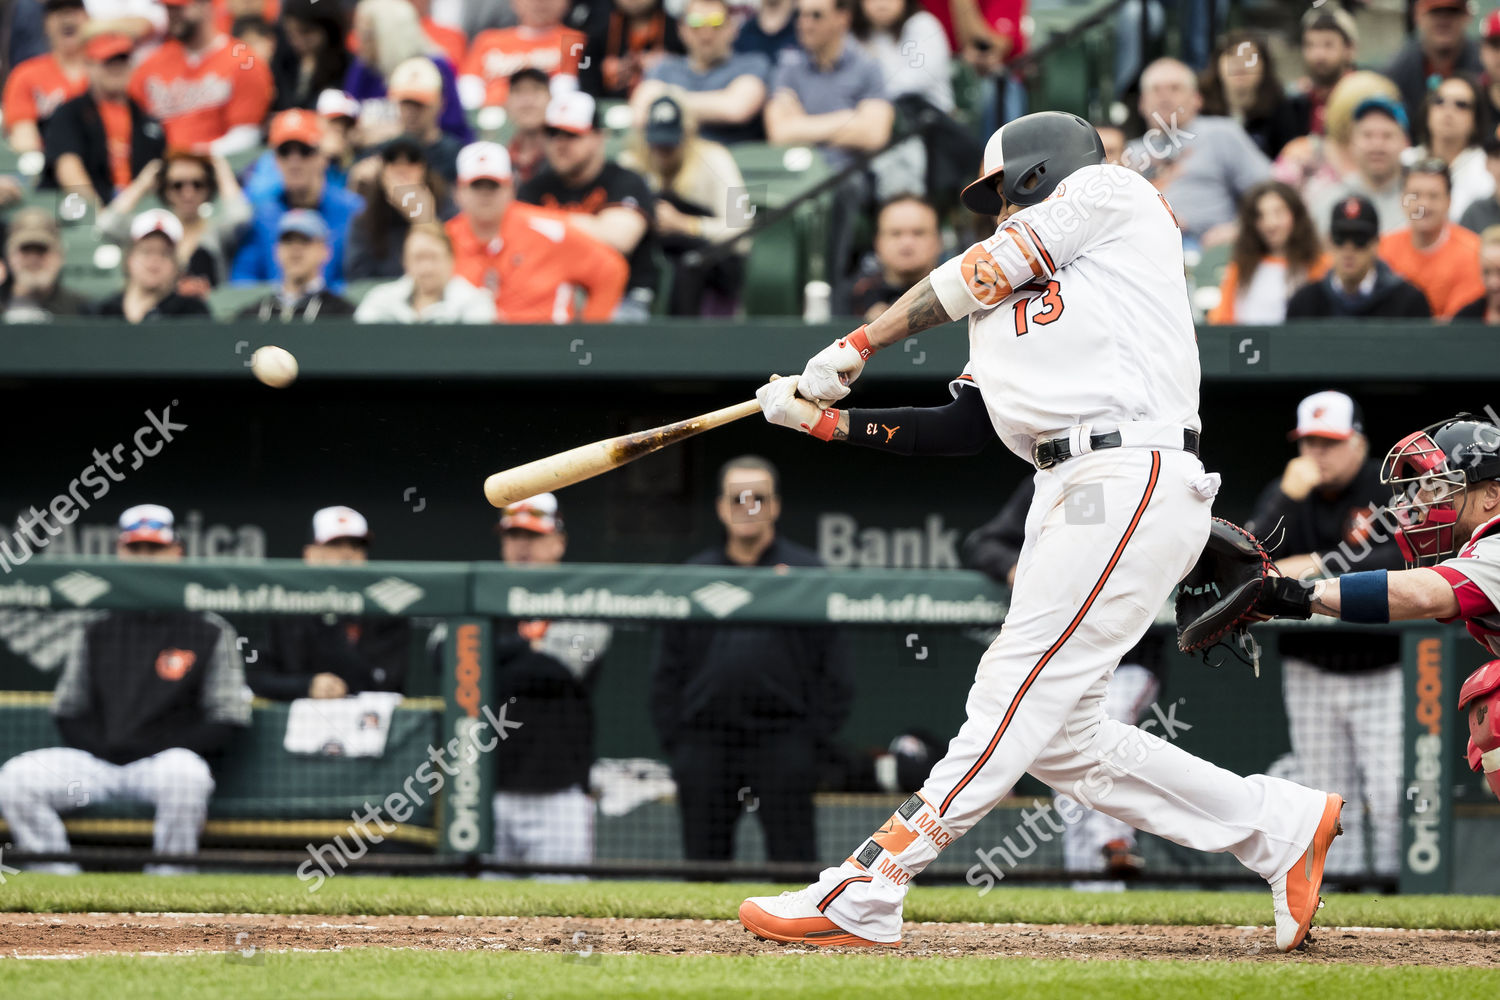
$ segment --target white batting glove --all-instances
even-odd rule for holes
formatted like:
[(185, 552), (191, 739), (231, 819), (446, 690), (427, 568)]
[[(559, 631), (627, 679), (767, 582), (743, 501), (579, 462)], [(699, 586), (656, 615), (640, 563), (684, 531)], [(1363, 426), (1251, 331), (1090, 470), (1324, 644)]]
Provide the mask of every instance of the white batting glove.
[(797, 394), (799, 376), (786, 378), (774, 378), (758, 390), (756, 394), (765, 418), (770, 423), (783, 426), (827, 440), (831, 437), (833, 427), (838, 424), (839, 410), (826, 410)]
[(848, 386), (857, 379), (866, 361), (873, 353), (867, 337), (865, 327), (861, 326), (856, 331), (836, 341), (809, 360), (799, 380), (799, 393), (806, 399), (822, 402), (835, 402), (849, 393)]

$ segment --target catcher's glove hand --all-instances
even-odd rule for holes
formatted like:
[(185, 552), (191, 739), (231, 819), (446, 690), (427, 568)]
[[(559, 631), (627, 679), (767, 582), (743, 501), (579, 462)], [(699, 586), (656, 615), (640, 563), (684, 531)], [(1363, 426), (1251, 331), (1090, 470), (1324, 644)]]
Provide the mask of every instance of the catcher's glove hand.
[(1311, 614), (1311, 586), (1279, 575), (1267, 551), (1252, 534), (1221, 518), (1213, 518), (1209, 538), (1196, 565), (1178, 587), (1175, 606), (1179, 650), (1186, 652), (1206, 650), (1230, 636), (1245, 640), (1249, 624), (1273, 618), (1309, 618)]

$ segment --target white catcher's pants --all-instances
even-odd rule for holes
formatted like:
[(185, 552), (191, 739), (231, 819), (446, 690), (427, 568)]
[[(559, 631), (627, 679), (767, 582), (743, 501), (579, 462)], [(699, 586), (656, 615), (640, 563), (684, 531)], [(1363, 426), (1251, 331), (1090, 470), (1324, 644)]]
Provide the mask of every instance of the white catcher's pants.
[(919, 793), (839, 867), (826, 869), (817, 883), (822, 912), (845, 930), (876, 941), (898, 940), (906, 885), (947, 846), (970, 829), (1027, 770), (1060, 792), (1135, 827), (1199, 850), (1233, 853), (1244, 865), (1269, 880), (1287, 871), (1311, 841), (1326, 801), (1322, 793), (1261, 775), (1244, 778), (1212, 765), (1138, 728), (1106, 717), (1104, 705), (1110, 675), (1121, 656), (1141, 638), (1158, 610), (1195, 562), (1207, 538), (1214, 483), (1194, 456), (1184, 451), (1121, 448), (1089, 453), (1038, 473), (1009, 614), (999, 636), (983, 654), (967, 702), (967, 719)]
[[(0, 812), (8, 823), (16, 850), (30, 852), (68, 852), (69, 844), (60, 812), (115, 800), (149, 802), (156, 808), (152, 849), (157, 853), (196, 854), (209, 800), (215, 785), (209, 766), (199, 754), (185, 748), (172, 748), (124, 765), (115, 765), (74, 747), (54, 747), (25, 752), (0, 765)], [(75, 865), (50, 865), (53, 871), (74, 871)]]

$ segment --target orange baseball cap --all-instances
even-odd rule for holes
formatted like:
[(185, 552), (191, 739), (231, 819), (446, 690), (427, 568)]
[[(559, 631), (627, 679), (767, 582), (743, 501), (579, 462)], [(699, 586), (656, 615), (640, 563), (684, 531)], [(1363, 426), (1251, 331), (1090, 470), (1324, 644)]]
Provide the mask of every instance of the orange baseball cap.
[(324, 137), (324, 124), (322, 119), (315, 113), (300, 109), (292, 109), (279, 113), (271, 122), (268, 144), (273, 150), (288, 142), (298, 142), (314, 148), (319, 147)]
[(121, 56), (127, 56), (134, 52), (134, 40), (124, 34), (108, 33), (92, 37), (86, 42), (84, 51), (87, 58), (93, 61), (102, 63)]

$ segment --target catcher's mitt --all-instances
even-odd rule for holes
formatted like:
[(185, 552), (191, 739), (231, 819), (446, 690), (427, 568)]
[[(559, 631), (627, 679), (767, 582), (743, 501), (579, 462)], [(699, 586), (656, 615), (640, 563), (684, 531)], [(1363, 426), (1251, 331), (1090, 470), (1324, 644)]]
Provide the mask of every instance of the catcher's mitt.
[(1310, 589), (1307, 585), (1281, 577), (1264, 547), (1251, 533), (1228, 521), (1213, 517), (1209, 537), (1196, 565), (1178, 586), (1175, 607), (1179, 649), (1184, 652), (1203, 651), (1232, 636), (1242, 648), (1250, 645), (1251, 659), (1258, 666), (1258, 654), (1248, 639), (1248, 625), (1274, 617), (1310, 618)]

